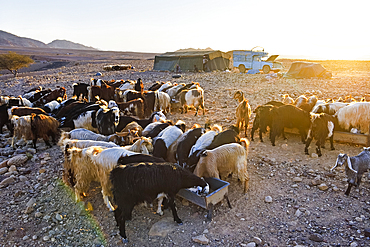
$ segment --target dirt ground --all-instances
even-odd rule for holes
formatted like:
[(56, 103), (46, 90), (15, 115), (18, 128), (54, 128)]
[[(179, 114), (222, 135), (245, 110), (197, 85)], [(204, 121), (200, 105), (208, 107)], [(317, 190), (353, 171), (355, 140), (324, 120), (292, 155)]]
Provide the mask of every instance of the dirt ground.
[[(235, 177), (222, 178), (229, 182), (228, 195), (232, 208), (228, 207), (225, 200), (214, 206), (212, 222), (206, 221), (207, 210), (177, 197), (176, 202), (179, 216), (184, 222), (182, 226), (176, 225), (169, 210), (164, 210), (164, 216), (155, 215), (154, 210), (138, 206), (133, 210), (133, 219), (127, 223), (126, 230), (129, 240), (128, 246), (201, 246), (191, 238), (204, 234), (209, 246), (245, 246), (253, 241), (259, 246), (370, 246), (370, 240), (365, 234), (365, 229), (370, 228), (369, 223), (369, 180), (366, 174), (360, 187), (352, 190), (350, 196), (345, 196), (346, 183), (344, 171), (340, 168), (333, 173), (328, 170), (335, 164), (338, 153), (346, 153), (352, 156), (361, 152), (363, 146), (344, 143), (335, 143), (335, 150), (323, 149), (323, 156), (319, 158), (304, 154), (304, 146), (297, 135), (287, 134), (287, 140), (278, 137), (274, 148), (268, 140), (268, 136), (264, 134), (264, 142), (260, 141), (257, 134), (254, 141), (249, 144), (248, 169), (250, 177), (248, 193), (243, 194), (241, 185)], [(204, 124), (207, 120), (221, 125), (225, 128), (236, 122), (235, 111), (237, 103), (232, 97), (236, 90), (242, 90), (248, 99), (252, 109), (271, 100), (281, 100), (281, 96), (287, 93), (293, 97), (303, 94), (307, 96), (314, 94), (322, 99), (343, 97), (350, 94), (359, 99), (370, 91), (370, 61), (318, 61), (334, 74), (332, 79), (289, 79), (279, 78), (267, 79), (265, 75), (247, 75), (236, 72), (182, 73), (182, 77), (177, 79), (172, 78), (173, 72), (152, 72), (153, 60), (144, 59), (126, 60), (96, 60), (90, 59), (65, 64), (61, 67), (35, 72), (29, 71), (14, 79), (6, 75), (0, 76), (1, 95), (18, 95), (30, 88), (40, 85), (47, 87), (65, 86), (69, 97), (72, 93), (72, 82), (88, 82), (99, 71), (103, 73), (102, 79), (142, 79), (146, 89), (156, 81), (187, 82), (196, 81), (204, 88), (206, 114), (195, 117), (193, 110), (186, 114), (170, 113), (167, 118), (174, 120), (183, 119), (189, 128), (195, 123)], [(28, 199), (27, 195), (17, 198), (16, 192), (22, 189), (22, 183), (16, 183), (0, 190), (2, 208), (0, 246), (66, 246), (62, 242), (45, 240), (40, 237), (46, 232), (47, 224), (31, 215), (25, 223), (23, 211)], [(99, 185), (93, 184), (85, 200), (85, 204), (91, 203), (92, 207), (90, 224), (94, 225), (102, 238), (85, 245), (121, 246), (117, 228), (112, 213), (108, 211), (102, 200)], [(76, 214), (70, 210), (77, 210), (74, 202), (63, 187), (55, 182), (61, 175), (63, 155), (57, 146), (45, 150), (52, 158), (47, 167), (53, 172), (45, 177), (46, 183), (54, 185), (55, 189), (47, 193), (40, 190), (40, 202), (47, 202), (64, 211), (68, 216)], [(152, 226), (159, 221), (169, 222), (169, 233), (163, 237), (147, 235)], [(102, 66), (115, 63), (128, 63), (134, 65), (136, 70), (108, 72), (102, 71)], [(78, 246), (84, 235), (69, 234), (69, 246)], [(28, 167), (31, 171), (30, 175), (37, 173), (41, 163), (29, 161)], [(287, 71), (292, 61), (282, 60)], [(57, 211), (43, 206), (44, 213)], [(247, 136), (250, 140), (250, 130), (254, 117), (253, 113)], [(319, 184), (326, 184), (327, 190), (319, 190)], [(35, 240), (23, 237), (36, 235), (40, 236)], [(308, 152), (314, 152), (314, 142)], [(271, 202), (265, 202), (267, 196), (272, 198)]]

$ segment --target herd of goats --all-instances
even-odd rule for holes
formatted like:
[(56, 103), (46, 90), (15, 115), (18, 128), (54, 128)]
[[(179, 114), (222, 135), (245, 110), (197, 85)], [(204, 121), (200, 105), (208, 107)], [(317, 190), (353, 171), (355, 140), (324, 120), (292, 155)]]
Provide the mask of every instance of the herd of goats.
[[(242, 91), (235, 91), (234, 98), (240, 103), (236, 109), (236, 124), (225, 130), (219, 125), (206, 123), (204, 127), (196, 124), (189, 129), (181, 119), (175, 123), (165, 117), (168, 113), (179, 110), (186, 113), (189, 107), (195, 107), (197, 116), (200, 107), (205, 114), (204, 93), (198, 82), (186, 83), (157, 82), (145, 91), (141, 78), (136, 81), (90, 79), (90, 83), (73, 84), (73, 97), (67, 99), (65, 88), (49, 89), (35, 88), (18, 97), (1, 96), (0, 115), (0, 134), (5, 124), (11, 135), (13, 148), (20, 144), (19, 139), (33, 141), (33, 148), (37, 150), (37, 139), (42, 138), (47, 146), (51, 147), (50, 136), (53, 143), (59, 145), (64, 154), (63, 181), (74, 189), (77, 201), (81, 199), (93, 180), (101, 183), (103, 199), (109, 210), (113, 211), (123, 242), (127, 242), (125, 227), (125, 221), (131, 219), (133, 207), (142, 202), (152, 202), (157, 199), (158, 203), (157, 213), (163, 215), (162, 206), (171, 208), (174, 219), (178, 224), (182, 223), (176, 212), (174, 198), (180, 189), (187, 188), (200, 195), (209, 193), (209, 186), (202, 177), (211, 177), (220, 178), (234, 173), (243, 184), (244, 192), (248, 190), (249, 175), (247, 170), (248, 138), (239, 138), (242, 129), (246, 137), (252, 110)], [(353, 102), (352, 98), (329, 102), (320, 100), (315, 96), (307, 97), (303, 95), (294, 100), (288, 95), (284, 95), (282, 101), (271, 101), (254, 109), (255, 116), (251, 132), (251, 140), (254, 141), (254, 132), (259, 130), (259, 139), (263, 142), (263, 135), (269, 128), (269, 139), (274, 147), (277, 136), (282, 135), (285, 139), (284, 128), (298, 128), (307, 155), (311, 140), (316, 139), (316, 151), (319, 158), (326, 139), (330, 139), (331, 149), (334, 150), (333, 141), (334, 129), (369, 134), (370, 112), (370, 101)], [(358, 186), (364, 173), (370, 168), (370, 148), (365, 148), (358, 156), (350, 157), (345, 154), (339, 154), (334, 167), (344, 165), (348, 179), (348, 188), (345, 194), (349, 195), (352, 185)], [(113, 198), (113, 206), (109, 198)]]

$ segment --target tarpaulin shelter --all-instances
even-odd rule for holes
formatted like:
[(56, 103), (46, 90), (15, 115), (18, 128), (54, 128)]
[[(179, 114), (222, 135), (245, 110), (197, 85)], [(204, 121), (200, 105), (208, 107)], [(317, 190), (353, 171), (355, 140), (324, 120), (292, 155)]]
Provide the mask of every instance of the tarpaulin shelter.
[(310, 78), (314, 77), (321, 78), (329, 78), (333, 77), (331, 72), (326, 70), (322, 65), (317, 63), (301, 62), (293, 62), (289, 70), (284, 76), (286, 78)]
[(230, 58), (231, 57), (229, 54), (219, 51), (188, 51), (184, 52), (169, 52), (156, 56), (155, 57), (154, 66), (153, 70), (162, 71), (175, 71), (178, 64), (182, 71), (194, 71), (195, 65), (198, 70), (208, 71), (219, 70), (225, 70), (229, 68)]

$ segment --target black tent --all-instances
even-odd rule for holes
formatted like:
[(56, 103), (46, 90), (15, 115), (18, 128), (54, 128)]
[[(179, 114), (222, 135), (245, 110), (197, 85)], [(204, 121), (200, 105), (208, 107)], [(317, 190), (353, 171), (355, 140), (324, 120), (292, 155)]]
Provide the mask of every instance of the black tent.
[(195, 65), (198, 70), (208, 71), (219, 70), (225, 70), (229, 68), (230, 59), (230, 55), (226, 53), (219, 51), (188, 51), (186, 52), (168, 52), (158, 56), (155, 56), (154, 68), (152, 69), (159, 71), (175, 71), (178, 64), (182, 71), (194, 71)]
[(322, 65), (317, 63), (301, 62), (293, 62), (289, 70), (284, 76), (286, 78), (298, 78), (296, 79), (303, 78), (310, 78), (314, 77), (319, 78), (329, 78), (333, 77), (331, 72), (326, 70)]

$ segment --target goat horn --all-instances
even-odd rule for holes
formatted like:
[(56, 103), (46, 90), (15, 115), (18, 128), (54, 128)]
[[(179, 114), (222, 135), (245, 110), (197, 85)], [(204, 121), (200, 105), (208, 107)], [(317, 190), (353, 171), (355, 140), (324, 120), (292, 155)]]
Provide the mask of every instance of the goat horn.
[(358, 172), (352, 168), (352, 164), (351, 163), (350, 158), (351, 157), (347, 156), (347, 160), (348, 166), (349, 169), (357, 174)]

